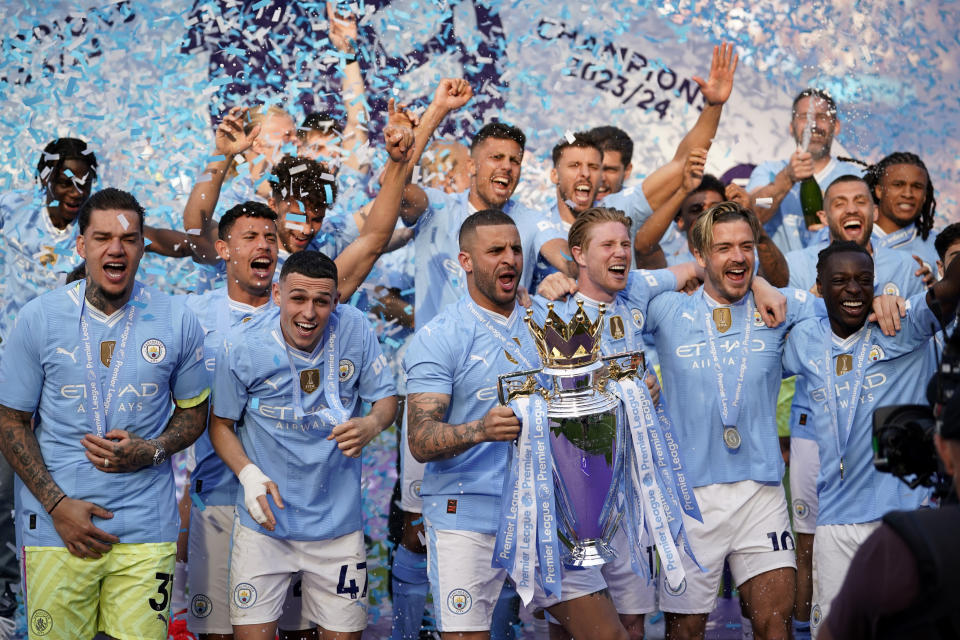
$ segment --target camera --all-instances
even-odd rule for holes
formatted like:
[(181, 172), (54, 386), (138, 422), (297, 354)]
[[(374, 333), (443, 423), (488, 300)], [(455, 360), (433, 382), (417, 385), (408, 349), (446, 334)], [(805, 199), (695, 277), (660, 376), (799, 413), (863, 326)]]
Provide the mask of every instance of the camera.
[(874, 466), (879, 471), (892, 474), (903, 481), (912, 489), (920, 486), (933, 487), (936, 499), (957, 498), (952, 493), (952, 479), (946, 472), (936, 452), (933, 441), (934, 432), (954, 438), (960, 438), (955, 417), (951, 415), (945, 429), (944, 409), (960, 391), (960, 326), (945, 342), (942, 359), (927, 387), (927, 405), (902, 405), (881, 407), (875, 410), (873, 417), (873, 434)]

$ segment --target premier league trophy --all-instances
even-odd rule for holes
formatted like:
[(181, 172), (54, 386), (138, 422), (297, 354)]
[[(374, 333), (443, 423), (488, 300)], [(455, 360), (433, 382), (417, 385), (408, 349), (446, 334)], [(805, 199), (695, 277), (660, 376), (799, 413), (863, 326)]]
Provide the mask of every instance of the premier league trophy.
[[(542, 327), (537, 326), (530, 310), (524, 318), (538, 349), (543, 368), (498, 376), (499, 401), (505, 405), (518, 398), (539, 395), (546, 400), (549, 448), (552, 454), (553, 486), (556, 508), (557, 532), (562, 545), (561, 560), (568, 567), (577, 568), (601, 565), (616, 558), (611, 542), (621, 520), (625, 477), (630, 461), (630, 437), (620, 413), (621, 399), (607, 388), (611, 380), (637, 379), (644, 374), (643, 353), (637, 350), (603, 358), (600, 353), (605, 306), (601, 303), (596, 321), (591, 322), (580, 303), (572, 318), (566, 323), (548, 304), (548, 314)], [(537, 380), (539, 374), (540, 381), (551, 380), (553, 385), (545, 385)]]

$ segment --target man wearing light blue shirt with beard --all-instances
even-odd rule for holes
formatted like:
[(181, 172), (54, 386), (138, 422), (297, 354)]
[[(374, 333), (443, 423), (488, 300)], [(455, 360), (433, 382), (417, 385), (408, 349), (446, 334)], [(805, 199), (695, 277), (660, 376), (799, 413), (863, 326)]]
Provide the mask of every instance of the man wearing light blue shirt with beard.
[(866, 319), (874, 298), (874, 266), (872, 256), (857, 243), (835, 243), (820, 253), (817, 268), (817, 286), (824, 299), (828, 317), (812, 317), (798, 324), (789, 336), (784, 354), (784, 367), (802, 378), (809, 390), (811, 420), (819, 451), (820, 467), (817, 482), (819, 509), (813, 555), (813, 606), (811, 619), (814, 636), (840, 586), (856, 549), (879, 524), (879, 519), (890, 510), (918, 508), (929, 496), (929, 489), (912, 489), (892, 475), (882, 473), (873, 468), (872, 429), (873, 411), (882, 406), (923, 403), (927, 381), (937, 365), (928, 344), (943, 320), (952, 318), (960, 291), (960, 265), (952, 263), (944, 279), (926, 293), (916, 294), (907, 301), (900, 331), (892, 338)]
[[(407, 374), (409, 438), (412, 455), (427, 464), (422, 489), (428, 544), (428, 565), (438, 624), (444, 638), (488, 639), (494, 606), (508, 573), (503, 569), (491, 566), (500, 518), (500, 499), (507, 470), (510, 442), (519, 435), (521, 424), (511, 408), (497, 406), (497, 375), (539, 362), (537, 351), (522, 319), (516, 300), (519, 276), (523, 269), (523, 248), (513, 219), (498, 210), (484, 210), (469, 216), (461, 228), (459, 261), (466, 274), (469, 295), (447, 309), (418, 331), (403, 360)], [(532, 596), (535, 608), (547, 608), (575, 638), (627, 638), (597, 570), (561, 571), (561, 597), (547, 596), (538, 580)]]
[[(236, 633), (248, 638), (272, 639), (292, 575), (302, 571), (304, 617), (317, 622), (321, 638), (329, 634), (359, 640), (366, 623), (367, 579), (360, 501), (360, 454), (363, 447), (393, 421), (397, 407), (394, 385), (377, 340), (362, 312), (338, 303), (336, 264), (322, 253), (308, 251), (292, 254), (272, 290), (281, 313), (232, 329), (218, 355), (214, 379), (214, 406), (210, 429), (213, 446), (240, 481), (230, 563), (230, 617)], [(368, 416), (360, 416), (361, 400), (373, 404)]]
[(703, 289), (692, 296), (665, 292), (650, 301), (646, 327), (653, 334), (660, 359), (664, 390), (704, 522), (684, 517), (691, 546), (704, 573), (684, 554), (685, 582), (676, 588), (661, 587), (660, 608), (667, 613), (668, 637), (702, 638), (708, 613), (714, 609), (724, 559), (728, 560), (742, 600), (746, 603), (755, 635), (762, 638), (788, 636), (794, 597), (795, 562), (787, 508), (781, 481), (784, 469), (776, 430), (776, 400), (780, 382), (780, 361), (785, 335), (795, 323), (812, 312), (811, 295), (799, 290), (784, 290), (787, 298), (786, 322), (775, 328), (766, 327), (750, 293), (759, 228), (755, 214), (729, 201), (712, 207), (699, 218), (692, 232), (695, 254), (706, 275)]

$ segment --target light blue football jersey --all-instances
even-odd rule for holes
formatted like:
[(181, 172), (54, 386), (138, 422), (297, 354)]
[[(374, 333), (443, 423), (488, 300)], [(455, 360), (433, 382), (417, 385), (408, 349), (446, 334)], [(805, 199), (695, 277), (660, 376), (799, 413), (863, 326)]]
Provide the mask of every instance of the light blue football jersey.
[[(311, 354), (288, 347), (281, 332), (279, 315), (269, 315), (231, 329), (217, 357), (214, 374), (213, 414), (236, 421), (238, 434), (248, 458), (277, 484), (286, 508), (280, 509), (269, 499), (277, 524), (273, 532), (261, 527), (251, 517), (243, 503), (242, 491), (237, 494), (237, 512), (242, 524), (265, 535), (290, 540), (328, 540), (360, 529), (363, 525), (360, 498), (361, 459), (348, 457), (341, 452), (335, 440), (326, 440), (335, 425), (361, 414), (361, 400), (372, 403), (395, 394), (394, 385), (377, 341), (361, 311), (346, 305), (339, 305), (330, 316), (327, 333)], [(335, 388), (333, 400), (327, 401), (326, 382)], [(305, 416), (295, 416), (298, 395)], [(297, 374), (291, 376), (291, 359)]]
[[(677, 290), (677, 279), (670, 270), (633, 270), (628, 272), (627, 287), (619, 292), (612, 303), (605, 303), (605, 312), (601, 342), (601, 350), (604, 355), (613, 355), (633, 350), (644, 350), (648, 362), (652, 360), (651, 349), (645, 345), (642, 337), (650, 299), (663, 292)], [(565, 300), (554, 302), (554, 310), (564, 321), (569, 321), (577, 311), (578, 301), (582, 301), (584, 309), (591, 321), (596, 320), (600, 303), (580, 294), (569, 295)], [(548, 300), (538, 295), (533, 297), (534, 320), (542, 327), (547, 313)]]
[[(872, 240), (873, 246), (899, 250), (910, 256), (916, 255), (920, 257), (926, 265), (930, 267), (932, 273), (936, 275), (938, 255), (935, 245), (936, 232), (931, 229), (926, 240), (923, 239), (915, 223), (904, 228), (888, 234), (875, 224), (873, 229)], [(916, 266), (914, 270), (920, 266), (914, 261), (912, 262)]]
[[(776, 403), (781, 377), (781, 358), (785, 335), (796, 322), (812, 314), (812, 296), (801, 290), (781, 289), (787, 300), (787, 320), (775, 329), (766, 327), (749, 294), (735, 305), (720, 305), (705, 295), (702, 289), (692, 296), (677, 292), (663, 293), (652, 299), (648, 307), (647, 330), (653, 333), (660, 361), (663, 389), (686, 460), (692, 487), (751, 480), (763, 483), (779, 483), (784, 473), (776, 427)], [(739, 449), (731, 450), (724, 443), (719, 384), (708, 336), (712, 330), (729, 406), (734, 405), (748, 321), (750, 325), (749, 346), (739, 402), (740, 410), (735, 422), (743, 441)]]
[(64, 280), (65, 275), (83, 261), (76, 252), (77, 225), (73, 223), (61, 230), (52, 225), (45, 203), (44, 193), (38, 189), (10, 191), (0, 194), (0, 236), (3, 244), (2, 275), (4, 290), (0, 300), (0, 358), (17, 314), (28, 301), (54, 288)]
[[(513, 354), (516, 365), (508, 359), (503, 342), (478, 320), (476, 314), (519, 349), (532, 368), (539, 368), (540, 362), (534, 343), (522, 318), (524, 311), (519, 305), (508, 318), (479, 309), (468, 296), (449, 306), (416, 333), (404, 357), (408, 393), (440, 393), (450, 396), (449, 408), (442, 421), (453, 426), (480, 419), (498, 403), (497, 382), (498, 375), (529, 368)], [(438, 529), (464, 530), (494, 534), (499, 526), (501, 495), (511, 444), (507, 442), (484, 442), (450, 458), (426, 463), (421, 492), (425, 517)]]
[[(926, 347), (939, 323), (928, 307), (922, 293), (909, 299), (910, 308), (896, 337), (885, 337), (876, 324), (868, 324), (846, 339), (840, 339), (831, 332), (828, 318), (810, 318), (798, 324), (788, 337), (783, 359), (785, 370), (805, 380), (810, 393), (812, 430), (818, 443), (820, 466), (817, 482), (819, 505), (817, 525), (863, 523), (877, 520), (893, 509), (916, 509), (931, 494), (927, 488), (912, 490), (894, 475), (878, 472), (873, 465), (872, 430), (874, 409), (884, 406), (907, 404), (926, 404), (926, 385), (936, 366), (931, 350)], [(836, 424), (829, 416), (832, 412), (826, 391), (829, 378), (835, 389)], [(863, 374), (857, 403), (852, 400), (856, 387), (857, 365), (863, 356)], [(826, 371), (828, 340), (830, 352), (830, 372)], [(843, 479), (840, 475), (841, 458), (844, 464)], [(850, 418), (851, 404), (855, 414)]]
[[(810, 234), (804, 222), (799, 194), (800, 186), (798, 181), (790, 190), (781, 202), (777, 211), (763, 227), (780, 250), (785, 253), (801, 249), (811, 242)], [(821, 190), (826, 191), (827, 187), (837, 178), (844, 175), (863, 176), (864, 168), (857, 164), (838, 160), (833, 158), (823, 170), (815, 175)], [(780, 171), (788, 164), (788, 160), (776, 160), (762, 163), (755, 168), (750, 177), (746, 190), (750, 192), (773, 182)]]
[[(0, 367), (0, 396), (4, 405), (20, 411), (36, 412), (34, 431), (53, 479), (69, 497), (94, 502), (115, 514), (112, 519), (93, 518), (94, 525), (119, 537), (121, 543), (175, 542), (179, 527), (171, 462), (130, 473), (102, 473), (90, 463), (80, 442), (86, 433), (96, 433), (89, 383), (86, 374), (88, 363), (98, 378), (107, 423), (102, 432), (122, 428), (145, 439), (156, 438), (165, 430), (172, 410), (171, 395), (178, 400), (194, 399), (210, 387), (209, 377), (203, 363), (203, 331), (194, 315), (180, 300), (137, 284), (129, 303), (108, 317), (87, 303), (83, 305), (90, 346), (89, 355), (81, 339), (80, 316), (85, 283), (77, 282), (37, 297), (24, 307), (11, 334), (6, 354)], [(20, 480), (16, 482), (18, 538), (25, 546), (64, 546), (44, 508)], [(109, 384), (116, 372), (116, 385)]]
[[(414, 228), (415, 234), (416, 328), (423, 327), (445, 307), (463, 297), (467, 293), (466, 278), (457, 258), (459, 251), (458, 237), (461, 223), (475, 211), (468, 201), (469, 191), (453, 194), (430, 188), (424, 188), (431, 204), (418, 220)], [(539, 251), (543, 244), (555, 238), (566, 238), (566, 234), (542, 213), (526, 207), (514, 200), (509, 200), (503, 210), (517, 225), (523, 251), (523, 268), (519, 284), (530, 289)]]
[[(879, 248), (874, 235), (872, 244), (874, 252), (874, 295), (889, 294), (907, 298), (926, 290), (922, 280), (913, 275), (917, 265), (907, 253)], [(789, 286), (811, 292), (815, 289), (816, 277), (816, 266), (819, 252), (826, 247), (828, 243), (819, 243), (800, 250), (788, 253), (785, 257), (789, 268)], [(812, 423), (809, 418), (810, 412), (805, 380), (797, 378), (794, 397), (791, 407), (790, 419), (791, 437), (806, 439), (815, 439)], [(814, 303), (816, 314), (826, 318), (826, 309), (821, 298), (816, 298)]]
[[(264, 316), (277, 315), (280, 308), (271, 300), (257, 308), (230, 299), (224, 287), (200, 295), (189, 295), (181, 296), (186, 304), (195, 314), (204, 332), (204, 365), (212, 380), (216, 356), (225, 339), (225, 335), (232, 327)], [(198, 496), (204, 505), (213, 506), (235, 505), (239, 483), (235, 475), (214, 451), (208, 431), (204, 432), (193, 445), (196, 464), (190, 478), (192, 492)]]

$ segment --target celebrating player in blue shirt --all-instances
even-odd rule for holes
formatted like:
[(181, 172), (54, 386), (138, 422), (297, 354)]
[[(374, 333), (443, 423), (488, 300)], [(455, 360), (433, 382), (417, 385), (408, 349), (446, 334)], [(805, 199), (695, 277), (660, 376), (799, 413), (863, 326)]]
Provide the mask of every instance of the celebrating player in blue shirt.
[[(909, 297), (924, 290), (924, 281), (915, 275), (918, 266), (907, 252), (884, 248), (877, 240), (874, 222), (876, 211), (867, 183), (858, 175), (842, 175), (827, 187), (824, 193), (824, 218), (831, 241), (854, 241), (873, 255), (875, 267), (875, 293)], [(816, 480), (819, 468), (816, 438), (810, 416), (809, 399), (804, 382), (801, 378), (796, 385), (790, 416), (790, 484), (798, 568), (797, 602), (795, 607), (796, 629), (802, 629), (808, 626), (812, 581), (811, 566), (818, 507)], [(825, 241), (786, 254), (790, 286), (818, 295), (816, 285), (818, 253), (829, 244)]]
[(795, 568), (788, 514), (782, 485), (783, 465), (776, 429), (775, 415), (783, 339), (791, 326), (811, 312), (811, 296), (803, 291), (787, 290), (786, 322), (775, 328), (766, 327), (750, 292), (760, 223), (753, 213), (728, 201), (712, 207), (699, 218), (692, 231), (695, 254), (706, 275), (703, 290), (692, 296), (668, 292), (655, 297), (648, 306), (647, 327), (654, 335), (661, 364), (663, 387), (704, 522), (684, 517), (692, 548), (705, 573), (684, 554), (685, 583), (673, 590), (662, 585), (660, 606), (668, 615), (668, 627), (673, 637), (703, 637), (708, 612), (714, 608), (722, 569), (727, 558), (756, 633), (763, 637), (787, 636), (793, 603)]
[[(238, 477), (243, 490), (237, 496), (237, 523), (234, 529), (230, 569), (231, 621), (237, 634), (247, 638), (273, 638), (292, 575), (302, 571), (302, 601), (305, 617), (317, 622), (320, 635), (359, 639), (366, 624), (366, 566), (360, 502), (360, 456), (362, 447), (393, 421), (397, 407), (393, 383), (378, 343), (362, 312), (337, 302), (338, 265), (319, 252), (306, 251), (293, 254), (285, 263), (278, 283), (273, 284), (274, 301), (280, 306), (280, 314), (233, 328), (217, 357), (211, 439), (218, 454)], [(373, 403), (369, 415), (360, 417), (361, 399)]]
[(928, 345), (943, 320), (952, 318), (960, 292), (960, 264), (951, 264), (946, 277), (929, 291), (909, 298), (901, 329), (895, 336), (885, 335), (876, 325), (866, 322), (874, 297), (874, 262), (868, 251), (855, 242), (836, 243), (820, 252), (817, 268), (817, 286), (824, 299), (828, 318), (809, 318), (798, 324), (788, 337), (783, 359), (785, 369), (800, 376), (809, 392), (810, 415), (821, 461), (817, 482), (819, 506), (813, 555), (813, 607), (811, 619), (814, 634), (844, 579), (846, 570), (858, 546), (879, 524), (880, 518), (889, 511), (916, 509), (929, 497), (929, 490), (912, 489), (892, 475), (879, 472), (873, 467), (872, 428), (874, 410), (883, 406), (924, 403), (927, 380), (937, 366)]
[[(459, 262), (466, 274), (469, 296), (452, 305), (417, 332), (403, 361), (407, 372), (409, 440), (413, 456), (427, 464), (422, 487), (424, 516), (427, 526), (429, 572), (438, 625), (445, 637), (488, 639), (493, 610), (507, 574), (504, 569), (491, 567), (499, 521), (499, 506), (511, 443), (519, 434), (521, 423), (510, 408), (497, 405), (496, 376), (520, 367), (529, 368), (540, 359), (515, 301), (524, 259), (520, 236), (511, 217), (497, 210), (486, 210), (470, 215), (461, 227)], [(605, 586), (598, 570), (561, 571), (562, 591), (560, 598), (547, 596), (538, 582), (532, 601), (537, 608), (547, 608), (575, 638), (626, 638), (612, 602), (600, 593)]]
[(19, 477), (17, 490), (18, 538), (22, 550), (31, 636), (43, 636), (55, 629), (59, 637), (90, 637), (100, 631), (115, 637), (166, 638), (178, 524), (172, 471), (167, 456), (190, 445), (203, 431), (210, 383), (203, 365), (202, 330), (191, 312), (179, 301), (136, 283), (135, 276), (143, 251), (143, 209), (131, 194), (108, 188), (92, 196), (79, 210), (77, 251), (86, 261), (86, 281), (54, 290), (28, 303), (21, 312), (0, 366), (0, 447)]

